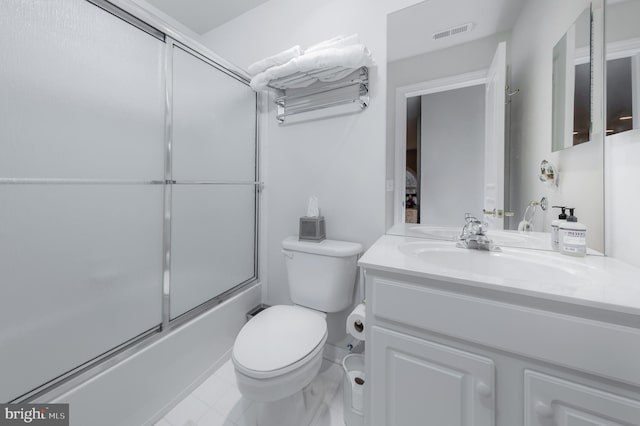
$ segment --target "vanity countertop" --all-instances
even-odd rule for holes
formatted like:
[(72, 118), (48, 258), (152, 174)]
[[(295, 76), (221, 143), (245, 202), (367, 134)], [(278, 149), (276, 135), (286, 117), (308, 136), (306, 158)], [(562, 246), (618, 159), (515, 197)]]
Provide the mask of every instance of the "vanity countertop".
[(491, 252), (458, 248), (453, 241), (440, 241), (393, 235), (384, 235), (373, 244), (359, 260), (359, 265), (365, 268), (433, 279), (481, 288), (551, 300), (635, 315), (640, 315), (640, 269), (609, 257), (600, 256), (572, 257), (552, 252), (505, 247), (499, 252)]

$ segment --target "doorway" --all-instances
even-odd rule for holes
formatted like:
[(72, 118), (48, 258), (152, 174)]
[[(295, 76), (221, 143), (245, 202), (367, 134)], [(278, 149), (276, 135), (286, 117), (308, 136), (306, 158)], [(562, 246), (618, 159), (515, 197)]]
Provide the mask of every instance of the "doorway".
[[(489, 69), (442, 78), (397, 88), (396, 95), (394, 224), (416, 223), (440, 226), (458, 226), (467, 211), (486, 222), (491, 229), (504, 229), (505, 181), (505, 103), (506, 73), (506, 43), (500, 42)], [(416, 126), (411, 124), (419, 108), (413, 108), (416, 97), (420, 98), (420, 142), (413, 151), (408, 137)], [(476, 95), (470, 97), (482, 101), (483, 107), (469, 109), (470, 104), (478, 105), (465, 99), (475, 90)], [(485, 124), (471, 129), (466, 128), (467, 124), (478, 121)], [(477, 195), (482, 199), (478, 205), (470, 201)], [(412, 165), (419, 170), (414, 179)], [(480, 183), (480, 189), (472, 187)], [(478, 170), (483, 174), (476, 176)]]
[(478, 212), (483, 210), (485, 123), (485, 85), (475, 85), (466, 87), (413, 97), (407, 100), (406, 187), (405, 210), (405, 223), (436, 224), (440, 226), (458, 226), (461, 220), (455, 212)]

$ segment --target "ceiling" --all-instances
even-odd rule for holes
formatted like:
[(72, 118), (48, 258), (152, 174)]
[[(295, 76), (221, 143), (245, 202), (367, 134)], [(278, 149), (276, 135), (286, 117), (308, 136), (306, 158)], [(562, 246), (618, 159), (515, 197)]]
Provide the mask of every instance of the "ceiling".
[[(449, 47), (511, 29), (515, 23), (526, 0), (427, 0), (415, 5), (390, 14), (388, 18), (388, 61), (390, 62)], [(436, 41), (432, 37), (434, 33), (467, 23), (474, 23), (473, 31), (441, 39)]]
[(178, 0), (145, 0), (149, 3), (194, 31), (199, 34), (203, 34), (235, 18), (269, 0)]

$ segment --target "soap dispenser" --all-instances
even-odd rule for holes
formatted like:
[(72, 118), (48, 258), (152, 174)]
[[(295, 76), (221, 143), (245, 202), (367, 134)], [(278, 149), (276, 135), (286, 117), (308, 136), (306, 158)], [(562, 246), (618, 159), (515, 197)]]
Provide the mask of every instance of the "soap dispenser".
[(559, 227), (561, 223), (566, 222), (567, 218), (566, 211), (567, 207), (561, 206), (553, 206), (553, 208), (557, 208), (561, 209), (561, 213), (558, 217), (558, 219), (552, 221), (551, 225), (552, 229), (551, 236), (552, 249), (555, 251), (559, 251)]
[(581, 257), (586, 255), (586, 226), (578, 221), (577, 217), (574, 216), (574, 212), (575, 208), (568, 208), (570, 213), (565, 222), (561, 222), (559, 226), (559, 249), (562, 254)]

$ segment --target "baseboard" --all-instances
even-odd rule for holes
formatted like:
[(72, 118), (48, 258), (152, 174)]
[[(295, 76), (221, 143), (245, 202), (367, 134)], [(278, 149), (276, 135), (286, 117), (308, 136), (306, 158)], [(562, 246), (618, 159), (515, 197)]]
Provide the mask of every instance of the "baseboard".
[(357, 352), (358, 348), (363, 348), (364, 344), (360, 341), (348, 335), (346, 338), (340, 341), (337, 345), (331, 344), (325, 344), (325, 346), (323, 354), (323, 358), (331, 362), (341, 365), (344, 358), (347, 355), (354, 352), (354, 348)]

